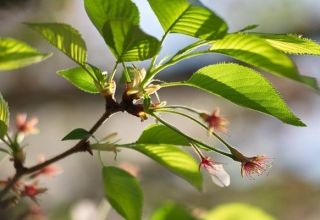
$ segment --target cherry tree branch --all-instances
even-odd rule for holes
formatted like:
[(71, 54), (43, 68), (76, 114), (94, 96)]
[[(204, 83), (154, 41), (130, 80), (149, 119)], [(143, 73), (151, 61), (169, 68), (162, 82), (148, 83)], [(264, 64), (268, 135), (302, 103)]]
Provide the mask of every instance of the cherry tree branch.
[[(16, 172), (13, 178), (9, 179), (8, 183), (2, 191), (0, 191), (0, 202), (2, 199), (19, 180), (19, 179), (25, 175), (31, 174), (44, 168), (51, 164), (56, 162), (78, 152), (88, 152), (92, 154), (88, 141), (89, 137), (86, 137), (78, 142), (78, 143), (71, 148), (64, 152), (52, 158), (34, 166), (30, 167), (24, 167), (20, 161), (14, 160), (14, 165)], [(92, 136), (97, 130), (104, 122), (105, 120), (109, 118), (112, 114), (122, 110), (121, 106), (111, 97), (105, 97), (106, 101), (106, 110), (104, 113), (92, 127), (89, 132)], [(1, 201), (0, 204), (1, 207)]]

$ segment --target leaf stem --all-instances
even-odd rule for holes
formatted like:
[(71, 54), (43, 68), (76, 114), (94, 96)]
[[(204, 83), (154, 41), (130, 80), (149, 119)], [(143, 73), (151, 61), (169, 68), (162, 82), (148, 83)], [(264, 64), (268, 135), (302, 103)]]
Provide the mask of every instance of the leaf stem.
[(206, 148), (216, 152), (225, 156), (229, 157), (233, 159), (233, 155), (225, 152), (213, 147), (206, 145), (208, 144), (202, 143), (202, 142), (191, 137), (190, 137), (182, 132), (178, 129), (167, 122), (163, 120), (155, 114), (154, 113), (150, 113), (153, 117), (164, 125), (178, 133), (188, 139), (188, 140)]
[[(193, 121), (199, 125), (203, 128), (207, 130), (208, 130), (207, 126), (202, 123), (196, 119), (189, 115), (185, 114), (181, 112), (174, 111), (162, 109), (159, 109), (160, 111), (174, 114), (177, 114), (187, 118)], [(236, 148), (233, 147), (224, 140), (219, 135), (213, 131), (210, 131), (210, 135), (211, 134), (215, 137), (222, 143), (231, 151), (229, 152), (234, 152), (232, 151)]]
[(160, 47), (158, 53), (154, 56), (153, 57), (149, 66), (149, 68), (148, 68), (146, 77), (144, 78), (142, 82), (142, 86), (143, 86), (149, 82), (149, 80), (153, 78), (154, 76), (154, 74), (152, 74), (152, 70), (155, 64), (157, 58), (160, 52), (160, 50), (164, 41), (166, 38), (169, 32), (165, 32), (165, 33), (162, 37), (160, 41)]
[(156, 108), (159, 110), (166, 109), (181, 109), (189, 111), (196, 114), (200, 114), (200, 111), (194, 109), (183, 105), (171, 105), (169, 106), (165, 106), (160, 108)]
[(115, 64), (111, 74), (109, 78), (108, 82), (111, 83), (115, 75), (119, 62), (118, 59)]

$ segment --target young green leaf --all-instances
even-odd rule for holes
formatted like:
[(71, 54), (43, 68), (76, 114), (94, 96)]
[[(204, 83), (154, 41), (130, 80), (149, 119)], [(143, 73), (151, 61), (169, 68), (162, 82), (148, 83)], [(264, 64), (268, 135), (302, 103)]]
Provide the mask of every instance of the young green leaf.
[(315, 89), (319, 89), (315, 79), (311, 77), (300, 75), (294, 64), (289, 57), (288, 57), (280, 51), (274, 48), (265, 40), (257, 36), (243, 33), (236, 33), (234, 34), (228, 34), (225, 38), (218, 40), (212, 42), (212, 46), (210, 50), (213, 52), (224, 54), (267, 71), (269, 71), (276, 75), (285, 77), (305, 84)]
[(86, 138), (90, 138), (88, 137), (92, 136), (88, 131), (82, 128), (78, 128), (73, 130), (65, 136), (62, 140), (62, 141), (71, 140), (80, 140)]
[(41, 61), (46, 59), (52, 55), (50, 54), (45, 54), (38, 52), (38, 51), (27, 44), (21, 41), (11, 38), (0, 38), (0, 70), (12, 70), (24, 67)]
[(85, 8), (88, 16), (101, 34), (103, 33), (103, 28), (106, 22), (113, 20), (113, 21), (118, 20), (128, 21), (134, 25), (139, 25), (139, 12), (137, 6), (130, 0), (119, 0), (115, 1), (109, 0), (84, 0)]
[(151, 220), (197, 220), (192, 215), (184, 206), (171, 202), (167, 202), (164, 204), (156, 210), (155, 211), (152, 215), (150, 219)]
[(86, 45), (79, 32), (75, 29), (69, 25), (60, 23), (27, 23), (28, 26), (42, 35), (46, 40), (65, 54), (77, 63), (81, 65), (85, 65), (87, 58), (87, 52)]
[(7, 102), (4, 99), (0, 92), (0, 138), (3, 138), (7, 131), (9, 124), (9, 110)]
[(63, 77), (74, 85), (78, 88), (86, 92), (91, 93), (99, 93), (99, 91), (97, 88), (93, 79), (88, 73), (88, 72), (81, 67), (74, 67), (76, 68), (71, 68), (63, 70), (58, 71), (57, 74)]
[(149, 126), (145, 128), (143, 132), (139, 138), (136, 143), (139, 144), (168, 144), (173, 145), (188, 146), (190, 145), (187, 139), (180, 134), (174, 131), (166, 126), (157, 124), (155, 124)]
[(114, 167), (108, 166), (110, 167), (104, 167), (102, 172), (104, 187), (105, 196), (113, 208), (121, 215), (127, 220), (141, 220), (142, 213), (143, 199), (143, 193), (139, 183), (136, 178), (127, 172), (121, 169)]
[(250, 205), (238, 203), (231, 203), (229, 204), (221, 205), (208, 212), (204, 218), (204, 220), (248, 220), (252, 219), (267, 220), (274, 220), (276, 219), (266, 213), (262, 210), (256, 207)]
[(224, 64), (220, 64), (212, 65), (202, 68), (195, 73), (185, 84), (186, 85), (198, 88), (223, 97), (236, 104), (262, 112), (273, 116), (286, 123), (297, 126), (305, 126), (291, 111), (287, 106), (278, 93), (267, 80), (254, 70), (237, 64), (226, 63)]
[(190, 183), (199, 190), (202, 186), (202, 176), (199, 170), (198, 164), (192, 156), (173, 145), (165, 144), (137, 144), (133, 149), (138, 151), (142, 153), (156, 161), (168, 169), (172, 172), (181, 177)]
[(155, 13), (161, 24), (166, 34), (167, 33), (179, 33), (189, 35), (194, 37), (203, 39), (210, 40), (216, 39), (222, 37), (226, 34), (228, 28), (225, 22), (218, 16), (208, 9), (204, 7), (195, 6), (191, 4), (186, 0), (147, 0)]
[(264, 39), (272, 46), (286, 53), (291, 54), (295, 54), (299, 55), (304, 54), (311, 55), (315, 55), (319, 56), (320, 54), (320, 45), (314, 41), (311, 40), (294, 34), (263, 34), (257, 33), (258, 36)]
[(135, 61), (144, 60), (148, 59), (152, 57), (159, 51), (160, 47), (160, 42), (156, 38), (145, 33), (140, 29), (138, 25), (135, 25), (128, 21), (116, 20), (118, 21), (110, 21), (105, 24), (103, 28), (103, 36), (106, 42), (113, 53), (119, 61)]

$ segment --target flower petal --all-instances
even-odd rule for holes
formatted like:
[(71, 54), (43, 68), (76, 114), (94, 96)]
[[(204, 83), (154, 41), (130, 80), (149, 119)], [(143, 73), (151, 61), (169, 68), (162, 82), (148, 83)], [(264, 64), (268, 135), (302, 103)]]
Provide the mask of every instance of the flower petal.
[(213, 182), (217, 185), (221, 187), (226, 187), (230, 185), (230, 178), (229, 174), (225, 171), (222, 164), (216, 164), (212, 167), (208, 167), (207, 169), (211, 177)]

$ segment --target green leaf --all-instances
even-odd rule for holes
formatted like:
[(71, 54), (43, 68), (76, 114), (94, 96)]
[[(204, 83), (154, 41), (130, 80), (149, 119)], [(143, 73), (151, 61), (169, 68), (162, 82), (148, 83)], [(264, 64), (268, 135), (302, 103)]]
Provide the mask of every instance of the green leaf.
[(107, 199), (114, 209), (127, 220), (141, 220), (142, 213), (143, 199), (143, 193), (139, 183), (136, 178), (127, 172), (121, 169), (114, 167), (108, 166), (110, 167), (104, 167), (102, 172), (103, 178), (105, 195)]
[(9, 110), (7, 102), (4, 99), (0, 92), (0, 138), (3, 138), (7, 131), (9, 124)]
[(191, 4), (186, 0), (147, 0), (155, 13), (161, 24), (163, 28), (166, 33), (179, 33), (189, 35), (198, 38), (209, 40), (217, 39), (225, 35), (227, 31), (228, 27), (224, 21), (210, 10), (204, 7), (195, 6)]
[(145, 60), (154, 56), (160, 50), (160, 42), (155, 38), (143, 32), (139, 27), (139, 12), (137, 7), (132, 1), (128, 0), (107, 1), (101, 0), (85, 0), (85, 7), (89, 17), (100, 33), (101, 33), (112, 52), (120, 62), (125, 61), (134, 61)]
[(12, 70), (24, 67), (41, 61), (46, 59), (52, 55), (50, 54), (45, 54), (38, 52), (38, 51), (27, 44), (21, 41), (11, 38), (0, 38), (0, 70)]
[(164, 204), (153, 213), (150, 219), (151, 220), (196, 220), (189, 212), (185, 207), (175, 203), (171, 202), (167, 202)]
[(62, 140), (62, 141), (69, 140), (79, 140), (83, 139), (88, 138), (93, 135), (91, 133), (86, 130), (82, 128), (78, 128), (73, 130), (65, 136)]
[(135, 25), (128, 21), (116, 20), (118, 21), (110, 21), (105, 24), (103, 28), (103, 36), (106, 42), (113, 53), (119, 61), (132, 61), (145, 60), (154, 56), (159, 51), (160, 47), (160, 42), (156, 38), (145, 33), (140, 29), (138, 25)]
[(188, 146), (190, 145), (187, 139), (180, 134), (174, 131), (166, 126), (158, 124), (154, 124), (145, 128), (143, 132), (139, 138), (136, 143), (139, 144), (168, 144), (175, 145)]
[(298, 35), (294, 34), (263, 34), (257, 33), (258, 36), (264, 39), (272, 46), (286, 53), (291, 54), (295, 54), (300, 55), (304, 54), (311, 55), (315, 55), (319, 56), (320, 54), (320, 45), (316, 42), (306, 38), (304, 38)]
[(274, 220), (276, 219), (266, 213), (262, 210), (256, 207), (250, 205), (238, 203), (229, 203), (231, 204), (221, 205), (216, 208), (212, 210), (205, 216), (204, 220)]
[(201, 189), (202, 185), (202, 176), (199, 170), (198, 164), (192, 156), (173, 145), (163, 144), (139, 144), (132, 148), (132, 149), (136, 150), (142, 153), (156, 161), (177, 175), (183, 178), (194, 186), (198, 189)]
[(234, 34), (229, 34), (224, 38), (220, 40), (213, 41), (211, 51), (227, 55), (232, 57), (243, 62), (250, 64), (257, 67), (270, 72), (276, 75), (285, 77), (305, 84), (315, 89), (319, 89), (315, 79), (311, 77), (300, 75), (297, 70), (296, 67), (289, 57), (288, 57), (280, 51), (274, 48), (265, 40), (257, 36), (243, 33), (236, 33)]
[(99, 93), (99, 91), (97, 88), (93, 79), (86, 70), (85, 70), (81, 67), (74, 67), (76, 68), (71, 68), (63, 70), (58, 71), (57, 74), (63, 77), (74, 85), (78, 88), (86, 92), (91, 93)]
[(237, 32), (246, 32), (250, 30), (256, 29), (259, 25), (255, 24), (250, 24), (252, 25), (248, 25), (243, 28)]
[(236, 104), (262, 112), (273, 116), (286, 123), (297, 126), (305, 126), (291, 111), (287, 106), (278, 93), (267, 80), (254, 70), (237, 64), (228, 63), (222, 64), (211, 65), (200, 69), (187, 81), (185, 85), (189, 85), (223, 97)]
[(43, 36), (46, 40), (65, 54), (77, 63), (81, 65), (85, 65), (87, 58), (87, 52), (86, 45), (79, 32), (75, 29), (69, 25), (60, 23), (26, 23), (28, 26)]
[(139, 25), (139, 12), (137, 6), (130, 0), (119, 0), (115, 1), (109, 0), (84, 0), (85, 8), (88, 16), (101, 34), (103, 33), (103, 28), (106, 22), (113, 20), (113, 21), (117, 20), (119, 21), (121, 20), (130, 22), (134, 25)]

